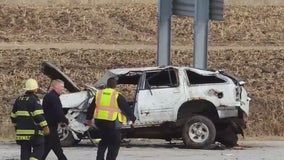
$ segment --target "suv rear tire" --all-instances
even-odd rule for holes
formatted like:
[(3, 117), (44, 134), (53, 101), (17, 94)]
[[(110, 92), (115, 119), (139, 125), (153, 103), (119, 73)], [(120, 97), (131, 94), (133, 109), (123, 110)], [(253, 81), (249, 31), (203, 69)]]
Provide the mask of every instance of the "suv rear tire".
[(212, 121), (206, 117), (205, 116), (197, 115), (188, 119), (184, 125), (182, 131), (182, 138), (184, 143), (187, 148), (204, 148), (213, 143), (214, 143), (216, 135), (216, 129)]
[(219, 130), (217, 131), (216, 140), (217, 141), (221, 143), (227, 147), (228, 148), (229, 148), (233, 147), (237, 145), (238, 138), (237, 133), (235, 133), (233, 128), (231, 127), (233, 126), (227, 126), (225, 129), (221, 130)]

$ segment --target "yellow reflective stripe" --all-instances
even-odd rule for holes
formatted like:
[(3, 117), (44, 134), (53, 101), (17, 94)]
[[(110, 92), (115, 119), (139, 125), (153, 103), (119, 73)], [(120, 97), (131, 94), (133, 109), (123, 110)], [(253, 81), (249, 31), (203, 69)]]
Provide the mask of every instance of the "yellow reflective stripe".
[(96, 97), (96, 101), (99, 106), (103, 105), (101, 103), (101, 99), (103, 91), (104, 90), (100, 90), (99, 89), (98, 94)]
[(114, 120), (115, 119), (114, 114), (116, 112), (109, 112), (108, 115), (108, 119)]
[[(121, 110), (115, 105), (116, 101), (116, 98), (117, 92), (115, 91), (114, 90), (111, 94), (110, 98), (110, 102), (109, 106), (98, 106), (98, 109), (106, 111), (108, 111), (108, 113), (104, 113), (108, 115), (100, 115), (108, 119), (109, 120), (115, 120), (117, 114), (118, 114), (117, 112), (121, 113)], [(101, 105), (101, 98), (99, 104)], [(100, 113), (103, 114), (103, 113), (104, 112)]]
[(121, 110), (118, 108), (119, 107), (115, 105), (116, 101), (116, 97), (117, 93), (115, 90), (114, 92), (112, 92), (110, 104), (110, 107), (112, 107), (112, 109), (117, 109), (114, 111), (109, 112), (108, 118), (114, 120), (117, 116), (118, 112), (117, 114), (118, 111), (120, 114)]
[(17, 111), (15, 114), (18, 116), (30, 116), (29, 112), (27, 111)]
[(111, 107), (115, 107), (116, 93), (118, 92), (115, 91), (113, 92), (112, 92), (110, 104)]
[(16, 136), (16, 140), (29, 140), (30, 138), (30, 136)]
[(97, 118), (100, 111), (101, 110), (96, 107), (95, 110), (95, 112), (93, 116), (95, 118)]
[(41, 127), (46, 126), (47, 126), (47, 121), (45, 120), (39, 123)]
[(38, 116), (36, 115), (44, 114), (43, 110), (41, 108), (40, 110), (36, 110), (33, 112), (32, 113), (33, 116)]
[[(19, 135), (34, 135), (35, 134), (35, 130), (16, 130), (16, 134)], [(43, 131), (41, 130), (39, 130), (38, 133), (39, 135), (43, 135)]]
[(102, 94), (102, 90), (98, 90), (100, 91), (97, 91), (96, 98), (96, 106), (95, 111), (93, 117), (96, 118), (100, 115), (98, 115), (99, 113), (100, 109), (96, 107), (100, 105), (101, 98)]
[(13, 118), (16, 118), (18, 116), (16, 114), (12, 112), (10, 116)]
[(16, 134), (35, 134), (35, 130), (16, 130)]
[(113, 108), (101, 106), (97, 106), (96, 109), (99, 109), (109, 111), (117, 112), (121, 112), (122, 111), (118, 108)]
[(38, 160), (38, 159), (34, 157), (30, 157), (29, 160)]
[[(121, 112), (119, 108), (115, 108), (103, 107), (96, 107), (95, 114), (94, 113), (94, 118), (100, 119), (111, 120), (116, 120), (114, 119), (118, 116), (117, 115), (121, 114)], [(118, 119), (121, 120), (121, 118)]]
[[(29, 112), (27, 111), (18, 111), (14, 114), (15, 113), (11, 113), (11, 117), (14, 116), (12, 117), (21, 116), (30, 116)], [(36, 110), (30, 114), (33, 116), (36, 116), (41, 114), (45, 114), (44, 113), (42, 109), (38, 110)]]

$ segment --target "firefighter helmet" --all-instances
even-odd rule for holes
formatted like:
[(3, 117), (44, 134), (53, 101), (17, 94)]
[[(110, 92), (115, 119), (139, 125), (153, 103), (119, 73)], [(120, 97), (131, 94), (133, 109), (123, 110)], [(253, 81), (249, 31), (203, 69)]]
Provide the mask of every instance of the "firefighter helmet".
[(28, 79), (25, 83), (25, 87), (24, 90), (31, 91), (39, 88), (38, 85), (37, 81), (34, 79), (30, 79), (32, 78)]

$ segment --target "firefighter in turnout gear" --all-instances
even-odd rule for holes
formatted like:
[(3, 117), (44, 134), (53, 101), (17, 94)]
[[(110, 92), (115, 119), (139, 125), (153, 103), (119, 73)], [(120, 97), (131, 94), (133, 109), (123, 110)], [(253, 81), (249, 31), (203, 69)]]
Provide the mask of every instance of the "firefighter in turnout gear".
[(89, 107), (87, 113), (86, 121), (86, 125), (92, 126), (92, 119), (95, 118), (95, 123), (101, 133), (102, 138), (98, 145), (97, 156), (96, 160), (106, 160), (104, 158), (106, 149), (108, 149), (106, 159), (107, 160), (115, 160), (118, 154), (120, 146), (121, 138), (120, 128), (121, 128), (123, 124), (127, 121), (127, 117), (134, 124), (136, 118), (130, 108), (124, 97), (118, 92), (114, 89), (117, 83), (114, 78), (108, 78), (107, 85), (105, 89), (99, 90), (97, 91), (93, 101)]
[(28, 79), (25, 83), (25, 94), (17, 98), (13, 106), (11, 114), (11, 120), (15, 127), (16, 131), (16, 141), (21, 147), (21, 160), (41, 160), (42, 156), (44, 152), (44, 135), (49, 135), (49, 129), (47, 125), (47, 121), (45, 119), (43, 115), (44, 114), (39, 99), (36, 95), (38, 88), (38, 84), (36, 80), (32, 79)]

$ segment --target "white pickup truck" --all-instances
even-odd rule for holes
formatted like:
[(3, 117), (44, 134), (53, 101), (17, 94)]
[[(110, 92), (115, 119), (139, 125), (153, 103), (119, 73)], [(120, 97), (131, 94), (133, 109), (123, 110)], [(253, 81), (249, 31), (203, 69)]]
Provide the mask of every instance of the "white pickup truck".
[(128, 90), (125, 95), (137, 118), (135, 128), (131, 128), (130, 124), (122, 127), (122, 134), (124, 138), (143, 138), (164, 139), (168, 141), (175, 139), (182, 139), (187, 148), (204, 148), (217, 141), (229, 147), (236, 145), (238, 140), (238, 134), (243, 134), (243, 130), (246, 125), (246, 119), (249, 113), (249, 104), (250, 100), (244, 87), (244, 82), (222, 71), (213, 71), (196, 69), (188, 67), (180, 67), (170, 66), (160, 67), (128, 68), (114, 69), (110, 70), (92, 86), (86, 86), (85, 91), (80, 91), (78, 87), (63, 73), (57, 68), (48, 62), (42, 64), (42, 72), (53, 79), (59, 78), (65, 81), (65, 87), (71, 92), (60, 96), (66, 116), (69, 120), (70, 124), (68, 128), (58, 129), (61, 136), (61, 142), (63, 146), (69, 146), (88, 136), (90, 138), (99, 138), (98, 130), (84, 126), (87, 108), (91, 102), (98, 88), (106, 84), (108, 77), (116, 77), (118, 81), (118, 91), (122, 91)]

